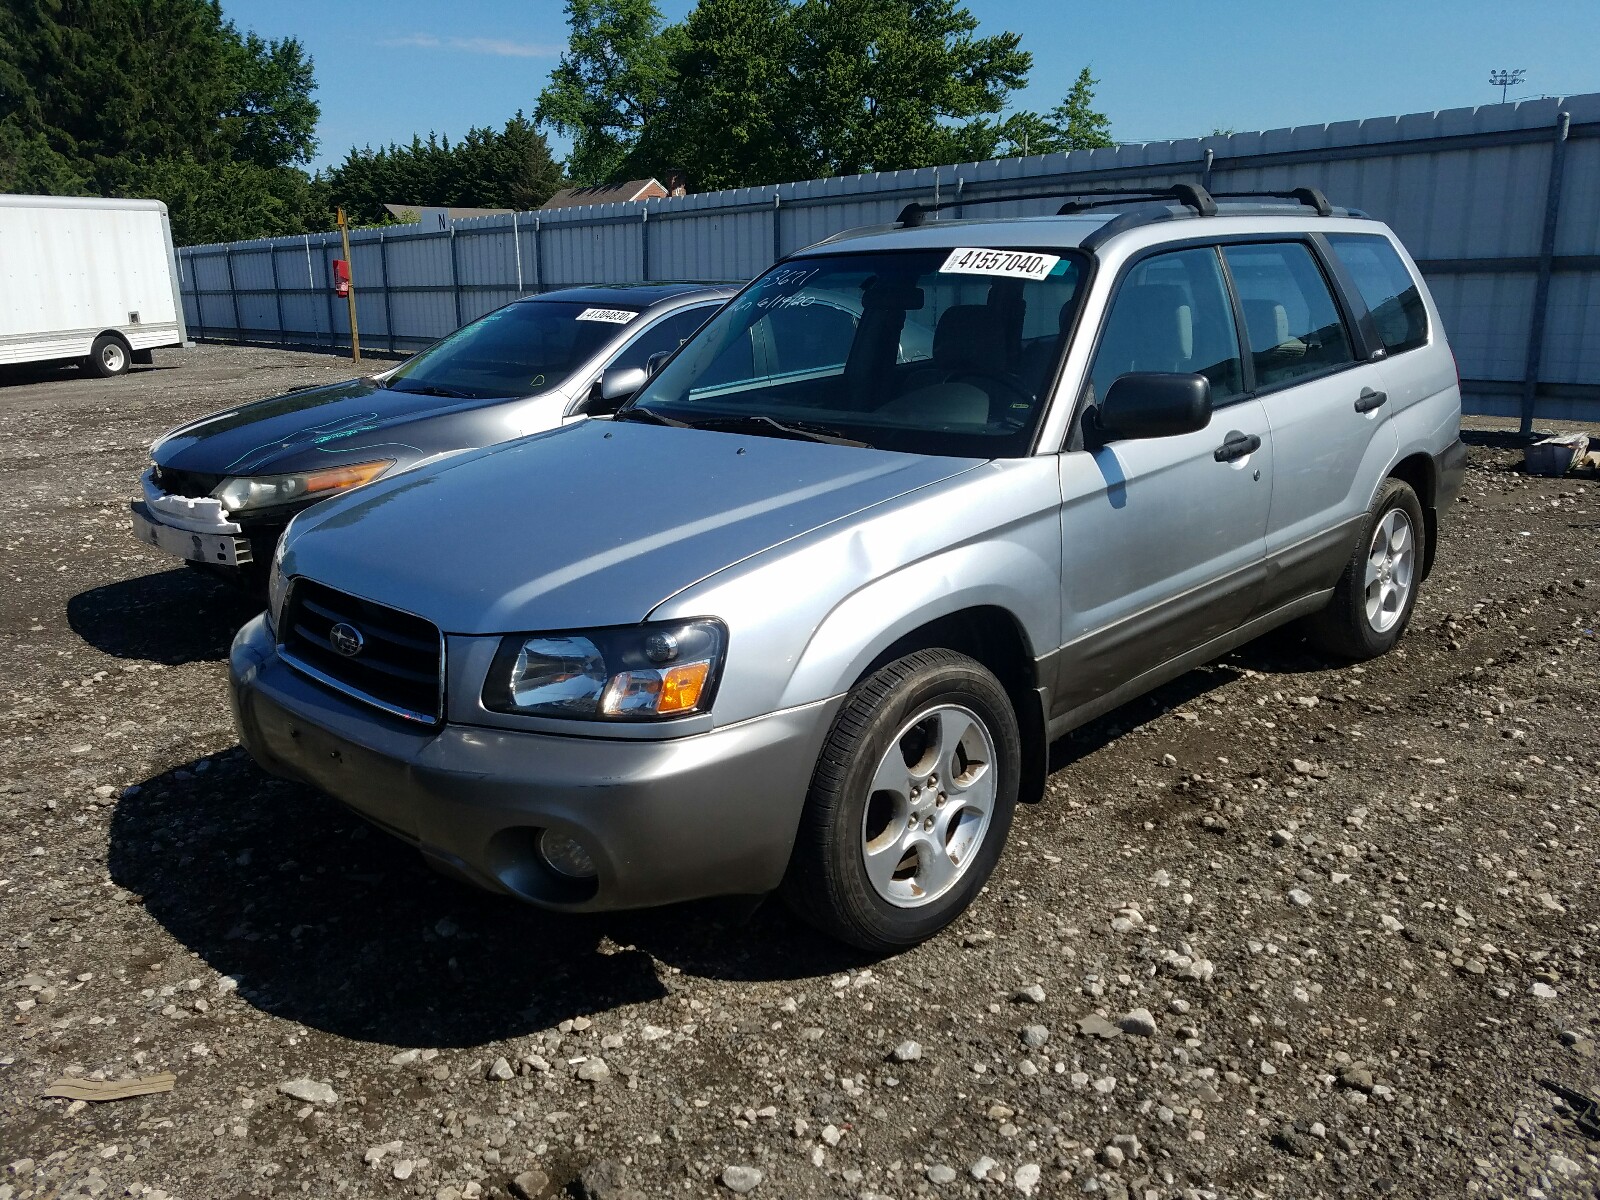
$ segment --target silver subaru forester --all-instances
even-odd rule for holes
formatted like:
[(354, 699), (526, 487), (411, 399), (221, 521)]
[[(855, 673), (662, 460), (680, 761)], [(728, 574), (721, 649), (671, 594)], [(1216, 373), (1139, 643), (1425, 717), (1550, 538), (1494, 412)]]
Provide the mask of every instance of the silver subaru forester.
[(844, 234), (792, 256), (756, 279), (659, 369), (606, 380), (608, 394), (635, 393), (616, 414), (458, 456), (319, 505), (294, 519), (273, 566), (270, 611), (241, 630), (230, 658), (239, 736), (263, 768), (325, 790), (462, 879), (554, 909), (601, 909), (779, 890), (801, 914), (845, 941), (881, 951), (916, 944), (961, 914), (997, 865), (1016, 803), (1041, 796), (1051, 738), (1276, 626), (1298, 619), (1326, 652), (1348, 659), (1384, 654), (1405, 630), (1464, 466), (1457, 373), (1433, 301), (1392, 231), (1312, 190), (1220, 198), (1187, 184), (1158, 192), (1072, 196), (1052, 218), (930, 220), (935, 206), (909, 205), (895, 225)]

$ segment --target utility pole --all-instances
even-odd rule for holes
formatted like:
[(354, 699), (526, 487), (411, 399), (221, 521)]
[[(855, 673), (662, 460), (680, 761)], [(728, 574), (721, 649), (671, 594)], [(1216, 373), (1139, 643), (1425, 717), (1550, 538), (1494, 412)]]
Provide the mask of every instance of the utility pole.
[(345, 212), (342, 206), (337, 208), (337, 223), (340, 230), (344, 257), (350, 276), (347, 289), (347, 299), (351, 339), (352, 359), (355, 363), (361, 361), (356, 305), (355, 286), (348, 233), (348, 226)]
[(1489, 82), (1494, 86), (1500, 87), (1502, 93), (1501, 103), (1505, 103), (1507, 99), (1507, 93), (1510, 88), (1522, 86), (1525, 69), (1503, 70), (1491, 70)]

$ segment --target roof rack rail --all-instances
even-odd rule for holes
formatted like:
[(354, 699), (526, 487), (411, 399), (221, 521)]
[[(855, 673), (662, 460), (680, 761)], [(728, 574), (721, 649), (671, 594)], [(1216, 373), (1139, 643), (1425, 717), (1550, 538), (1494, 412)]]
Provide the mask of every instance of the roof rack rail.
[(928, 215), (949, 208), (1020, 201), (1064, 199), (1056, 215), (1066, 215), (1143, 200), (1172, 200), (1202, 216), (1218, 215), (1217, 199), (1269, 199), (1288, 200), (1313, 209), (1319, 217), (1333, 216), (1333, 207), (1319, 188), (1303, 187), (1285, 190), (1211, 192), (1197, 184), (1180, 183), (1163, 188), (1113, 188), (1076, 191), (1061, 191), (965, 198), (929, 204), (914, 201), (905, 205), (895, 221), (902, 228), (921, 227)]

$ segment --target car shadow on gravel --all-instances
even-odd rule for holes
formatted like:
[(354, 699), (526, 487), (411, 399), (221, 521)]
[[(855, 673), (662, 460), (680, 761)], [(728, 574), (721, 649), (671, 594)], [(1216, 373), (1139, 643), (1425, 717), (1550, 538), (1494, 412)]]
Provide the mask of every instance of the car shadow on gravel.
[(114, 657), (173, 665), (225, 659), (235, 632), (264, 607), (260, 600), (189, 568), (182, 567), (151, 575), (144, 575), (91, 589), (70, 598), (65, 609), (71, 629), (88, 644)]
[(346, 1038), (402, 1046), (470, 1046), (547, 1029), (564, 1019), (660, 998), (671, 992), (671, 967), (693, 976), (749, 981), (811, 978), (866, 964), (870, 958), (840, 947), (791, 920), (780, 906), (707, 902), (644, 912), (577, 916), (548, 913), (444, 879), (428, 870), (417, 853), (308, 787), (268, 778), (239, 747), (151, 778), (118, 801), (111, 821), (109, 872), (172, 936), (221, 974), (238, 978), (238, 994), (265, 1012)]
[(1341, 666), (1316, 652), (1293, 627), (1274, 630), (1245, 645), (1221, 659), (1191, 671), (1083, 725), (1051, 744), (1048, 770), (1057, 772), (1105, 747), (1139, 727), (1169, 715), (1250, 673), (1272, 675), (1312, 673)]

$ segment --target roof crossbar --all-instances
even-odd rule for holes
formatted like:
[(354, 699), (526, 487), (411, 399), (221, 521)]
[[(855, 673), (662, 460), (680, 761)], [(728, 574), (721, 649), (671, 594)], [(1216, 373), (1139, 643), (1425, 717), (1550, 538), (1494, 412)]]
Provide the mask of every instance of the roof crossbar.
[(1300, 187), (1283, 191), (1259, 191), (1213, 192), (1213, 196), (1218, 198), (1273, 199), (1293, 200), (1302, 205), (1313, 208), (1319, 217), (1328, 217), (1333, 215), (1332, 206), (1322, 191), (1314, 187)]
[[(1160, 199), (1175, 200), (1202, 215), (1214, 215), (1217, 208), (1204, 188), (1191, 184), (1178, 184), (1166, 188), (1150, 189), (1102, 189), (1081, 191), (1059, 190), (1048, 192), (963, 198), (929, 204), (914, 201), (905, 205), (895, 222), (903, 229), (923, 225), (928, 214), (956, 207), (1034, 200), (1066, 200), (1057, 215), (1139, 199)], [(1091, 196), (1099, 199), (1083, 201)]]

